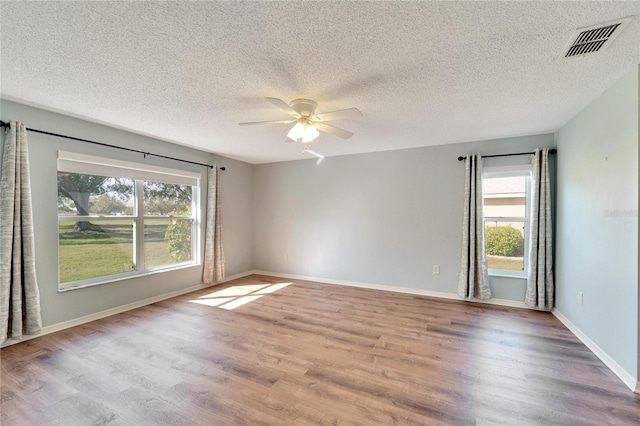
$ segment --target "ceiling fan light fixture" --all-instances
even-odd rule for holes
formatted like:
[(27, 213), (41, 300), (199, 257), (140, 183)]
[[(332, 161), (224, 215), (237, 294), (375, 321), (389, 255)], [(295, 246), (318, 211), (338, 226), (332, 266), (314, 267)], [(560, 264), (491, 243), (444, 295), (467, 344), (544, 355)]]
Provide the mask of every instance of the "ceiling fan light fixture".
[(303, 143), (308, 143), (316, 139), (319, 135), (319, 131), (311, 124), (305, 126), (304, 133), (302, 140)]
[(304, 125), (298, 121), (291, 129), (286, 136), (290, 139), (294, 141), (297, 141), (303, 138), (305, 131)]
[(319, 131), (310, 123), (306, 123), (299, 121), (293, 126), (287, 135), (288, 138), (295, 141), (300, 141), (303, 143), (308, 143), (316, 139), (319, 135)]

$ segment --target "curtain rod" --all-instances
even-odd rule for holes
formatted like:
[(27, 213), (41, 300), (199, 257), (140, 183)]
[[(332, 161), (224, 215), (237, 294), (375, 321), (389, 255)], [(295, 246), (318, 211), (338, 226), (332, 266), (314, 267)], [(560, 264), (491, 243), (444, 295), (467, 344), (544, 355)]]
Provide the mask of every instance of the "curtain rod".
[[(59, 137), (98, 145), (142, 154), (146, 158), (147, 155), (181, 162), (213, 168), (213, 165), (186, 160), (138, 150), (114, 145), (69, 136), (45, 131), (29, 128), (25, 128), (28, 131)], [(0, 120), (0, 127), (5, 128), (10, 126), (10, 124)], [(224, 167), (218, 168), (223, 171), (227, 169)]]
[[(481, 156), (483, 157), (481, 158), (503, 157), (511, 156), (528, 155), (532, 155), (535, 153), (533, 152), (524, 152), (520, 153), (501, 154)], [(557, 149), (553, 148), (549, 150), (550, 155), (551, 154), (557, 154)], [(466, 159), (467, 157), (462, 156), (458, 156), (458, 161), (462, 161)]]

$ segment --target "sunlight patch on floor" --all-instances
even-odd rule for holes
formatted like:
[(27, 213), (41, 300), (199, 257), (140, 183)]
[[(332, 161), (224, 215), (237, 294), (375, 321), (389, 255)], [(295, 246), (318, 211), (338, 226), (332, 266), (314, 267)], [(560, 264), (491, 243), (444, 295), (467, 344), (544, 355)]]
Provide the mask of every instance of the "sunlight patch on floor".
[(292, 283), (278, 283), (280, 284), (275, 284), (271, 285), (266, 288), (257, 291), (253, 294), (269, 294), (281, 289), (290, 285)]
[(192, 300), (189, 302), (198, 303), (203, 305), (214, 306), (218, 306), (225, 303), (226, 303), (236, 299), (234, 298), (214, 298), (210, 299), (198, 299)]
[(255, 296), (244, 296), (233, 301), (232, 301), (220, 306), (220, 308), (230, 310), (236, 309), (235, 308), (246, 304), (256, 300), (262, 297), (262, 295), (259, 295)]
[(235, 286), (229, 287), (200, 297), (189, 302), (191, 302), (213, 307), (218, 307), (222, 309), (231, 310), (254, 301), (264, 296), (275, 292), (292, 284), (289, 281), (288, 283), (266, 284), (262, 284)]
[(201, 296), (200, 298), (234, 297), (239, 296), (247, 295), (259, 290), (263, 289), (269, 286), (269, 284), (258, 284), (254, 285), (246, 285), (229, 287), (215, 292), (207, 295)]

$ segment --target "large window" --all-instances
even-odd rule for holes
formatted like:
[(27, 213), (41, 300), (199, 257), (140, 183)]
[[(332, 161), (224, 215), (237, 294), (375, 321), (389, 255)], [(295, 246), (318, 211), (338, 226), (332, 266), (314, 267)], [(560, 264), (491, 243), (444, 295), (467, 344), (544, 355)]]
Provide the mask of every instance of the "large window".
[(518, 166), (499, 168), (485, 168), (483, 175), (484, 220), (485, 228), (485, 247), (489, 271), (490, 275), (504, 275), (526, 277), (527, 265), (526, 255), (528, 244), (529, 217), (530, 167)]
[(199, 173), (188, 172), (65, 152), (58, 152), (58, 180), (59, 289), (64, 290), (102, 283), (161, 270), (196, 264), (199, 260), (197, 249), (199, 237), (198, 215), (199, 209)]

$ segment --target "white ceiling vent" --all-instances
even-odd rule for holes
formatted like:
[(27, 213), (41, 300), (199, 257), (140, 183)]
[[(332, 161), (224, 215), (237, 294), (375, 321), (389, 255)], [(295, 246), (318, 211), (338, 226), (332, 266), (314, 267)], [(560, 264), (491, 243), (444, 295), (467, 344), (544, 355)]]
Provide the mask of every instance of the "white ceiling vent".
[(602, 51), (608, 48), (609, 46), (622, 31), (627, 24), (633, 19), (633, 16), (628, 17), (588, 27), (577, 29), (572, 35), (569, 42), (560, 55), (560, 58), (565, 58), (587, 54)]

